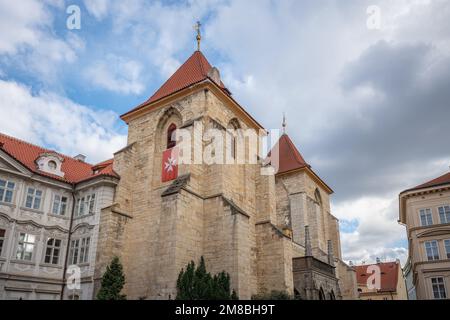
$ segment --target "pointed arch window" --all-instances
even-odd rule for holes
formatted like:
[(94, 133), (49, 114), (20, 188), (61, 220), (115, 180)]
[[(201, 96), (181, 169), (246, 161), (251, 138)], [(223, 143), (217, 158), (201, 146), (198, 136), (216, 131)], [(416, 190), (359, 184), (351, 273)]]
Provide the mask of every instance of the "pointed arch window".
[(170, 125), (167, 130), (167, 149), (168, 149), (172, 148), (176, 146), (176, 142), (174, 134), (177, 128), (175, 124), (174, 123), (170, 124)]
[(230, 154), (232, 159), (236, 159), (237, 153), (237, 143), (236, 134), (239, 134), (238, 131), (240, 127), (238, 120), (234, 118), (229, 122), (228, 126), (228, 130), (230, 130), (229, 134), (230, 142), (230, 149), (231, 147)]

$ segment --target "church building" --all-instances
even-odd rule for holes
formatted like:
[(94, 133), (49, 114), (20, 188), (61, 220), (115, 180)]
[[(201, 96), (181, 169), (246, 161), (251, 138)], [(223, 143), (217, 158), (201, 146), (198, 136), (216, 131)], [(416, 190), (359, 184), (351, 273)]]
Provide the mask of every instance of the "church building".
[[(278, 164), (274, 174), (263, 174), (263, 169), (274, 162), (272, 153), (269, 162), (261, 157), (254, 163), (236, 161), (238, 152), (237, 137), (231, 136), (231, 163), (179, 162), (179, 141), (175, 137), (178, 131), (201, 137), (191, 142), (192, 157), (210, 147), (213, 139), (202, 138), (202, 133), (211, 128), (227, 137), (228, 132), (251, 130), (260, 133), (266, 131), (235, 99), (220, 78), (220, 71), (211, 65), (201, 51), (197, 49), (184, 63), (148, 100), (120, 117), (128, 126), (127, 146), (116, 152), (113, 159), (94, 165), (88, 164), (82, 156), (71, 158), (0, 133), (0, 299), (94, 299), (103, 273), (114, 256), (118, 256), (124, 267), (126, 282), (123, 292), (130, 299), (175, 299), (176, 283), (180, 271), (192, 260), (197, 263), (203, 255), (208, 271), (214, 274), (224, 270), (230, 274), (231, 286), (241, 299), (250, 299), (253, 295), (281, 291), (302, 299), (356, 299), (356, 271), (342, 261), (338, 219), (331, 214), (330, 199), (333, 191), (313, 170), (284, 131), (275, 146)], [(66, 284), (69, 270), (74, 264), (80, 267), (81, 287), (71, 290)], [(249, 155), (250, 142), (243, 142), (243, 155)]]

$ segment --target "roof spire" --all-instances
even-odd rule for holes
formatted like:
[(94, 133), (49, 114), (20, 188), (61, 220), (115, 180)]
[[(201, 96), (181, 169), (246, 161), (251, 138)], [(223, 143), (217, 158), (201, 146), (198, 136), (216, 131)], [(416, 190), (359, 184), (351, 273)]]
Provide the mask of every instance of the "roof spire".
[(286, 120), (286, 116), (284, 111), (283, 113), (283, 117), (282, 128), (283, 134), (286, 134), (286, 127), (287, 125)]
[(201, 25), (200, 21), (197, 21), (197, 22), (194, 27), (194, 28), (197, 32), (196, 41), (197, 39), (197, 51), (200, 51), (201, 35), (201, 28), (200, 30)]

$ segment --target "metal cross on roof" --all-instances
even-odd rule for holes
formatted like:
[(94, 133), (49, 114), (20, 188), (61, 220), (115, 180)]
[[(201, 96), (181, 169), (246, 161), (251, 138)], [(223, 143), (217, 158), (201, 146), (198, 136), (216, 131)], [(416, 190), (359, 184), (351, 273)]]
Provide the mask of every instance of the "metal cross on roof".
[(197, 38), (196, 36), (197, 42), (197, 50), (200, 51), (201, 34), (201, 25), (200, 21), (197, 21), (197, 22), (194, 27), (194, 28), (197, 32)]

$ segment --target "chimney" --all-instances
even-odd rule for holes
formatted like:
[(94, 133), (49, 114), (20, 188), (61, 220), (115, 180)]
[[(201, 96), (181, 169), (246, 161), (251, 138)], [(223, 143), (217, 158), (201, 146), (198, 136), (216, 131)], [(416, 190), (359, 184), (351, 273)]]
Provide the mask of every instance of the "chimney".
[(381, 261), (379, 257), (376, 258), (376, 263), (379, 264), (381, 263)]
[(85, 162), (86, 158), (86, 156), (82, 154), (78, 154), (78, 155), (73, 158), (77, 160), (79, 161), (84, 162)]
[(310, 241), (309, 226), (305, 226), (305, 256), (313, 256), (312, 251), (311, 243)]

